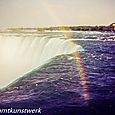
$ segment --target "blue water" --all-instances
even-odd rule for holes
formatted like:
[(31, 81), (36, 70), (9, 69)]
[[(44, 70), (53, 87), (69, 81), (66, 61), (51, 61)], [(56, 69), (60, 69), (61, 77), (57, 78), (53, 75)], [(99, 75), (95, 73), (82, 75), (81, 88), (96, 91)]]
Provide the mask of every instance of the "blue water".
[[(73, 33), (73, 42), (82, 46), (86, 50), (80, 53), (86, 74), (87, 75), (88, 83), (86, 88), (88, 88), (86, 94), (87, 92), (90, 97), (87, 101), (84, 97), (83, 87), (82, 82), (83, 82), (79, 73), (79, 68), (73, 55), (63, 55), (57, 56), (52, 59), (47, 63), (42, 66), (38, 69), (34, 70), (21, 78), (0, 92), (0, 104), (1, 108), (10, 108), (8, 107), (17, 108), (35, 108), (39, 107), (43, 110), (42, 114), (47, 115), (115, 115), (114, 107), (115, 109), (115, 41), (106, 41), (96, 40), (100, 37), (104, 37), (113, 36), (114, 38), (115, 33), (111, 33), (81, 32)], [(61, 33), (49, 33), (49, 38), (57, 34), (57, 38)], [(82, 39), (87, 39), (87, 38), (91, 40), (79, 40)]]
[(106, 41), (80, 41), (80, 44), (85, 44), (85, 46), (84, 46), (86, 51), (85, 52), (82, 56), (83, 56), (85, 66), (87, 73), (88, 76), (90, 81), (90, 86), (89, 84), (91, 94), (93, 98), (109, 98), (113, 96), (114, 98), (115, 90), (115, 42)]

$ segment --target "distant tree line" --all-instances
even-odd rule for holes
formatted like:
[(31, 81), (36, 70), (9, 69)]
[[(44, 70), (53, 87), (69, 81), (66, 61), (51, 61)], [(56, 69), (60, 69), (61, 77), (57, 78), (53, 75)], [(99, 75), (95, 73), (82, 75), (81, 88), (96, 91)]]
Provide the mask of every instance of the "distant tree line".
[(64, 26), (50, 27), (38, 28), (40, 27), (36, 28), (8, 28), (12, 31), (16, 31), (25, 30), (32, 30), (43, 31), (47, 30), (52, 31), (57, 31), (61, 30), (70, 31), (70, 30), (75, 31), (114, 31), (115, 33), (115, 26), (114, 28), (111, 24), (110, 26)]
[[(42, 28), (45, 30), (52, 30), (50, 31), (57, 30), (66, 30), (79, 31), (114, 31), (112, 27), (106, 26), (71, 26), (73, 27), (69, 26), (71, 27), (65, 26), (58, 26), (60, 27), (56, 27)], [(38, 28), (38, 30), (39, 30), (39, 29)]]

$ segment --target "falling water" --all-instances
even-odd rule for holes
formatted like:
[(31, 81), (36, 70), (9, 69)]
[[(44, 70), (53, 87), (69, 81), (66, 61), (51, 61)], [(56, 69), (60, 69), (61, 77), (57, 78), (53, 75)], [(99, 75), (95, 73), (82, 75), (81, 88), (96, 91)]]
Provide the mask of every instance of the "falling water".
[(36, 35), (31, 34), (25, 35), (27, 34), (17, 33), (18, 34), (10, 33), (1, 33), (0, 36), (0, 88), (2, 88), (5, 86), (6, 86), (24, 74), (46, 63), (52, 58), (59, 55), (66, 54), (70, 54), (75, 52), (76, 50), (81, 51), (84, 49), (80, 46), (73, 43), (66, 39), (61, 39), (61, 37), (59, 36), (52, 37), (47, 35), (48, 34), (39, 34), (35, 36)]

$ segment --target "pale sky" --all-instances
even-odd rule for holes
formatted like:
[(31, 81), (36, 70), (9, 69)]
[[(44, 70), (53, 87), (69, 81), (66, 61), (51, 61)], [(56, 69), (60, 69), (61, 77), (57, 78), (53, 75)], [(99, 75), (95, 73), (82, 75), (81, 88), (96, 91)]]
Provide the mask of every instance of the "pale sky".
[(115, 21), (115, 0), (0, 0), (0, 27), (40, 27), (49, 26), (68, 25), (107, 25)]

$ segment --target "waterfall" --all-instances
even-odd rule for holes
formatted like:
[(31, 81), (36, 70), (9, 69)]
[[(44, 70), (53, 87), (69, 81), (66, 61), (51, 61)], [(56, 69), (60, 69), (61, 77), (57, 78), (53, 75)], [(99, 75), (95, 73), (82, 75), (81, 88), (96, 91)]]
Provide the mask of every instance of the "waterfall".
[(52, 37), (48, 35), (41, 34), (34, 36), (36, 35), (31, 34), (27, 35), (19, 33), (15, 34), (11, 33), (7, 34), (1, 34), (0, 32), (0, 88), (1, 88), (8, 85), (10, 83), (18, 78), (29, 71), (30, 71), (44, 64), (49, 60), (54, 57), (63, 54), (70, 54), (76, 51), (76, 50), (81, 51), (84, 49), (82, 47), (71, 42), (69, 40), (63, 39), (62, 40), (60, 36), (58, 37)]

